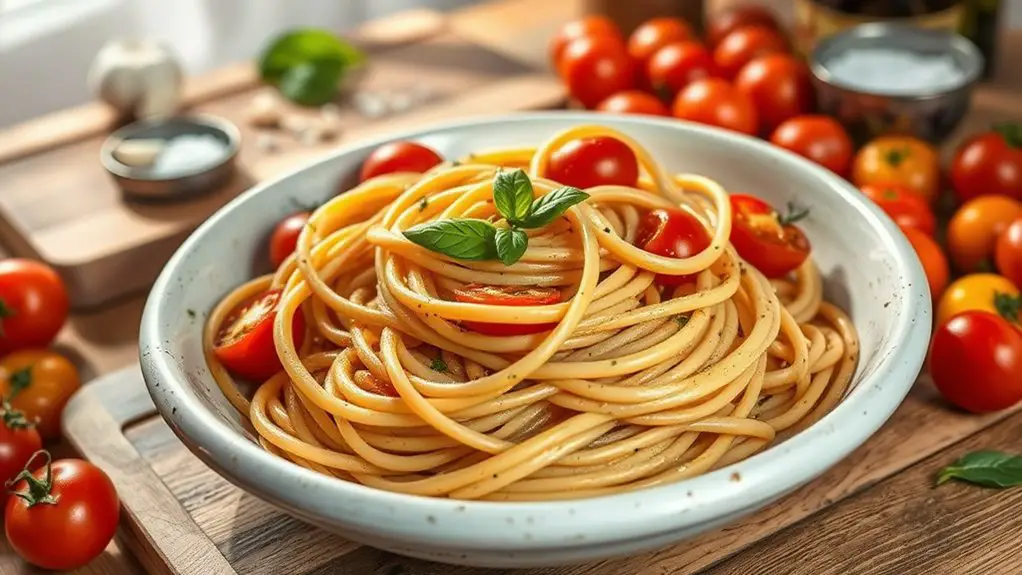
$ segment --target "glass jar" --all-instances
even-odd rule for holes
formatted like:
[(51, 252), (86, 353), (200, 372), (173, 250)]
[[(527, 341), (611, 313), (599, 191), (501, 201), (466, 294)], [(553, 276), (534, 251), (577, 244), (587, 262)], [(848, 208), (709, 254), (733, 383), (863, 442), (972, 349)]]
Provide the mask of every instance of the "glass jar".
[(795, 43), (801, 53), (808, 55), (819, 41), (847, 28), (868, 22), (889, 21), (920, 27), (956, 31), (960, 28), (963, 18), (965, 2), (958, 0), (795, 0)]

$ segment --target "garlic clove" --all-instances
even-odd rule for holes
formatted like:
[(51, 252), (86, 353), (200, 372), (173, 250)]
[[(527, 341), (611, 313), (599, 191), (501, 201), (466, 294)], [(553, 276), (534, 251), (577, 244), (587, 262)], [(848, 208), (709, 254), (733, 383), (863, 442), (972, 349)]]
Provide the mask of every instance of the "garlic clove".
[(90, 89), (97, 98), (109, 104), (123, 114), (132, 114), (141, 118), (169, 117), (179, 109), (183, 78), (181, 68), (173, 52), (163, 44), (150, 39), (134, 40), (116, 40), (106, 43), (96, 55), (89, 70), (87, 82)]
[(279, 126), (283, 115), (280, 104), (276, 97), (269, 93), (264, 92), (255, 96), (252, 100), (247, 111), (247, 118), (250, 125), (260, 128), (274, 128)]
[(138, 139), (122, 140), (111, 152), (113, 158), (117, 161), (125, 165), (133, 167), (140, 167), (149, 166), (153, 164), (166, 145), (166, 141), (161, 139)]

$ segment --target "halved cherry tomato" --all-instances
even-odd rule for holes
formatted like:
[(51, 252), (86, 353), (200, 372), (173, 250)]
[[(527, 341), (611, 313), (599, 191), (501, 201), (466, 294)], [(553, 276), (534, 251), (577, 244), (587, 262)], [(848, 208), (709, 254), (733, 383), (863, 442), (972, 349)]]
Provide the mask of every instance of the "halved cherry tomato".
[(750, 195), (740, 194), (733, 194), (729, 197), (733, 212), (730, 240), (741, 257), (769, 278), (780, 278), (795, 270), (804, 262), (811, 252), (811, 244), (799, 228), (792, 224), (809, 213), (805, 210), (801, 211), (791, 210), (789, 214), (779, 214), (771, 205), (760, 199)]
[(437, 152), (426, 146), (414, 142), (400, 141), (385, 144), (374, 150), (364, 162), (361, 172), (361, 181), (365, 181), (371, 178), (390, 173), (403, 172), (424, 173), (444, 160)]
[(1013, 406), (1022, 400), (1022, 332), (1001, 316), (983, 311), (966, 311), (953, 317), (937, 328), (930, 348), (930, 372), (935, 386), (946, 399), (960, 408), (976, 413), (994, 412)]
[(619, 42), (605, 36), (579, 38), (570, 42), (561, 56), (560, 72), (571, 95), (587, 108), (592, 108), (608, 97), (621, 91), (633, 89), (636, 85), (636, 64)]
[(903, 232), (916, 252), (924, 269), (932, 298), (936, 300), (940, 297), (948, 283), (950, 274), (948, 263), (940, 247), (932, 237), (915, 228), (901, 227)]
[(65, 286), (57, 272), (44, 263), (29, 259), (9, 258), (0, 260), (0, 355), (19, 349), (31, 347), (44, 347), (51, 343), (65, 323), (69, 309), (69, 300)]
[(670, 112), (664, 104), (655, 97), (647, 93), (636, 90), (620, 92), (602, 101), (596, 108), (599, 111), (611, 113), (655, 115), (662, 116), (669, 116)]
[(1011, 312), (1011, 308), (1019, 306), (1019, 288), (1007, 278), (990, 273), (964, 275), (950, 284), (940, 299), (936, 312), (936, 325), (943, 324), (959, 313), (971, 310), (978, 310), (996, 313), (1018, 320), (1018, 311)]
[(666, 45), (654, 54), (646, 63), (646, 75), (652, 89), (664, 98), (673, 97), (692, 82), (715, 75), (715, 66), (711, 54), (699, 43), (692, 41), (680, 41)]
[(724, 78), (734, 79), (743, 67), (757, 57), (770, 53), (784, 53), (788, 51), (787, 42), (777, 31), (765, 26), (751, 25), (735, 29), (721, 40), (715, 47), (713, 54), (717, 69)]
[(1003, 195), (1022, 201), (1022, 126), (1011, 123), (995, 125), (993, 130), (977, 135), (963, 143), (957, 150), (953, 159), (950, 174), (954, 189), (960, 201), (965, 201), (981, 195)]
[[(640, 222), (635, 244), (647, 252), (662, 256), (682, 259), (696, 255), (709, 247), (712, 239), (705, 227), (692, 215), (680, 209), (656, 209), (647, 213)], [(662, 285), (676, 286), (696, 280), (696, 274), (678, 275), (656, 274), (656, 282)]]
[(283, 261), (295, 251), (298, 237), (310, 217), (310, 212), (300, 212), (283, 219), (274, 229), (270, 238), (269, 257), (272, 266), (277, 269)]
[[(218, 360), (233, 374), (252, 381), (262, 381), (268, 379), (282, 369), (273, 338), (273, 325), (281, 295), (281, 290), (270, 290), (243, 304), (233, 311), (224, 323), (215, 343), (214, 352)], [(293, 340), (296, 349), (301, 348), (305, 335), (305, 317), (300, 309), (295, 312), (292, 322)]]
[(807, 158), (829, 169), (838, 175), (846, 176), (854, 149), (851, 140), (843, 126), (831, 117), (820, 115), (804, 115), (791, 118), (780, 124), (770, 137), (771, 143)]
[(852, 180), (855, 185), (860, 187), (867, 184), (885, 184), (898, 183), (913, 189), (928, 202), (932, 202), (936, 197), (939, 190), (940, 176), (939, 158), (934, 148), (925, 142), (910, 136), (891, 135), (880, 137), (866, 144), (854, 158), (852, 169)]
[(861, 188), (862, 192), (881, 208), (886, 213), (901, 227), (912, 227), (918, 229), (931, 236), (936, 232), (936, 219), (928, 204), (911, 190), (898, 184), (884, 185), (867, 184)]
[(995, 247), (995, 263), (998, 271), (1017, 285), (1022, 283), (1022, 217), (1018, 217), (999, 235)]
[(624, 40), (619, 28), (610, 18), (600, 15), (591, 15), (580, 19), (571, 21), (563, 25), (551, 39), (549, 52), (551, 64), (554, 70), (559, 70), (564, 50), (570, 42), (578, 38), (594, 36), (600, 36), (607, 37), (623, 45)]
[(634, 153), (626, 144), (617, 139), (603, 136), (576, 139), (565, 143), (551, 154), (547, 168), (547, 177), (563, 184), (584, 189), (601, 185), (635, 186), (639, 175), (638, 162)]
[(752, 101), (727, 81), (719, 78), (705, 78), (692, 82), (678, 93), (673, 105), (673, 115), (679, 118), (732, 130), (749, 135), (755, 135), (758, 130), (758, 118)]
[(19, 350), (0, 359), (0, 396), (8, 399), (13, 407), (23, 412), (28, 420), (34, 422), (43, 439), (52, 439), (60, 436), (62, 410), (72, 395), (79, 389), (81, 382), (77, 369), (71, 361), (56, 352), (41, 348)]
[(963, 273), (970, 273), (989, 269), (995, 250), (997, 239), (1015, 219), (1022, 217), (1022, 202), (1003, 196), (983, 195), (968, 201), (955, 212), (948, 224), (946, 240), (951, 259), (956, 269)]
[(763, 133), (768, 135), (778, 126), (789, 119), (810, 112), (813, 99), (813, 90), (807, 66), (801, 61), (790, 55), (781, 53), (771, 53), (754, 59), (743, 67), (736, 78), (735, 83), (738, 90), (746, 94), (755, 105)]
[[(509, 306), (515, 307), (547, 305), (555, 304), (561, 302), (561, 294), (557, 289), (544, 287), (494, 286), (476, 284), (470, 284), (454, 291), (456, 302)], [(507, 336), (524, 335), (544, 332), (555, 328), (557, 323), (533, 324), (515, 324), (467, 321), (461, 323), (466, 328), (481, 334), (495, 336)]]
[(759, 25), (780, 32), (781, 27), (774, 13), (767, 8), (756, 5), (744, 5), (731, 8), (717, 14), (710, 19), (707, 28), (706, 38), (709, 46), (714, 47), (729, 34), (739, 28), (752, 25)]
[(635, 29), (629, 38), (627, 47), (629, 55), (638, 62), (641, 66), (660, 49), (673, 42), (688, 40), (693, 37), (692, 30), (688, 23), (681, 19), (670, 17), (659, 17), (648, 20)]

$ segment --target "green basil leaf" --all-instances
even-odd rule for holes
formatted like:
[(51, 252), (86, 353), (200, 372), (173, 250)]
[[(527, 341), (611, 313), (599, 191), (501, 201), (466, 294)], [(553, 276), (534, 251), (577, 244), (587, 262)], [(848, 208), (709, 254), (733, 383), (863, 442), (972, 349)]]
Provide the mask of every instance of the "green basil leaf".
[(548, 225), (565, 212), (569, 207), (582, 202), (589, 198), (588, 194), (577, 188), (571, 187), (561, 187), (535, 200), (530, 214), (519, 223), (520, 227), (531, 229), (538, 228)]
[(494, 203), (499, 213), (505, 217), (508, 221), (516, 224), (528, 216), (533, 203), (534, 191), (531, 182), (525, 172), (521, 169), (498, 172), (494, 178), (493, 189)]
[(507, 266), (514, 264), (521, 258), (527, 249), (528, 239), (527, 233), (523, 230), (515, 228), (500, 228), (496, 230), (495, 241), (497, 254), (501, 261)]
[(967, 454), (959, 459), (953, 464), (940, 471), (935, 484), (940, 485), (952, 479), (963, 481), (986, 487), (997, 488), (1004, 488), (1022, 485), (1022, 456), (1008, 454), (1001, 452), (989, 450), (982, 450)]
[(496, 228), (485, 220), (462, 218), (439, 220), (417, 225), (404, 231), (403, 235), (412, 242), (425, 248), (457, 259), (470, 260), (492, 260), (497, 258), (495, 239)]
[(273, 85), (279, 85), (287, 71), (300, 65), (315, 61), (332, 61), (344, 68), (360, 63), (364, 60), (364, 54), (353, 46), (343, 41), (330, 31), (316, 28), (303, 28), (286, 32), (273, 40), (260, 57), (259, 67), (262, 79)]
[(343, 66), (339, 63), (332, 61), (318, 61), (301, 64), (291, 68), (285, 72), (279, 85), (280, 92), (290, 100), (300, 105), (307, 106), (319, 106), (332, 101), (336, 97), (339, 85), (344, 72)]

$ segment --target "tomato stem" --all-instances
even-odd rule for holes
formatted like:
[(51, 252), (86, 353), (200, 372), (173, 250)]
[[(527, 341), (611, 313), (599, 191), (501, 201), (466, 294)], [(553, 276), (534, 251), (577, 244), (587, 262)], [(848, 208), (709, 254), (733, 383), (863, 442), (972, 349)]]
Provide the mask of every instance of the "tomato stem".
[(787, 212), (783, 214), (778, 214), (778, 223), (782, 226), (791, 225), (803, 219), (808, 216), (810, 212), (809, 208), (800, 208), (793, 202), (788, 202), (787, 207)]
[(1010, 147), (1015, 149), (1022, 148), (1022, 125), (1012, 122), (1000, 122), (994, 124), (992, 129), (1001, 136)]
[(1019, 324), (1019, 317), (1022, 312), (1022, 295), (1015, 295), (999, 292), (995, 292), (994, 297), (994, 305), (997, 311), (1000, 315), (1011, 323), (1015, 324)]
[(8, 318), (15, 316), (16, 314), (12, 308), (6, 304), (4, 300), (0, 299), (0, 336), (5, 336), (4, 328), (2, 320)]
[(909, 155), (911, 151), (907, 148), (897, 148), (886, 151), (885, 159), (892, 167), (898, 167)]
[(10, 391), (7, 400), (13, 399), (15, 397), (22, 391), (31, 385), (32, 381), (32, 377), (31, 372), (32, 366), (27, 366), (12, 373), (10, 380)]
[(27, 420), (27, 419), (22, 411), (13, 409), (8, 400), (3, 400), (0, 404), (0, 417), (8, 429), (14, 430), (27, 429), (33, 427), (33, 423)]
[[(7, 482), (8, 494), (22, 498), (27, 502), (29, 507), (39, 504), (56, 504), (58, 500), (52, 493), (52, 459), (50, 453), (44, 449), (35, 452), (26, 463), (24, 469), (16, 476)], [(36, 479), (31, 470), (33, 461), (41, 454), (45, 459), (45, 476), (42, 480)], [(9, 488), (16, 485), (21, 479), (25, 481), (28, 487), (27, 491), (16, 491)]]

